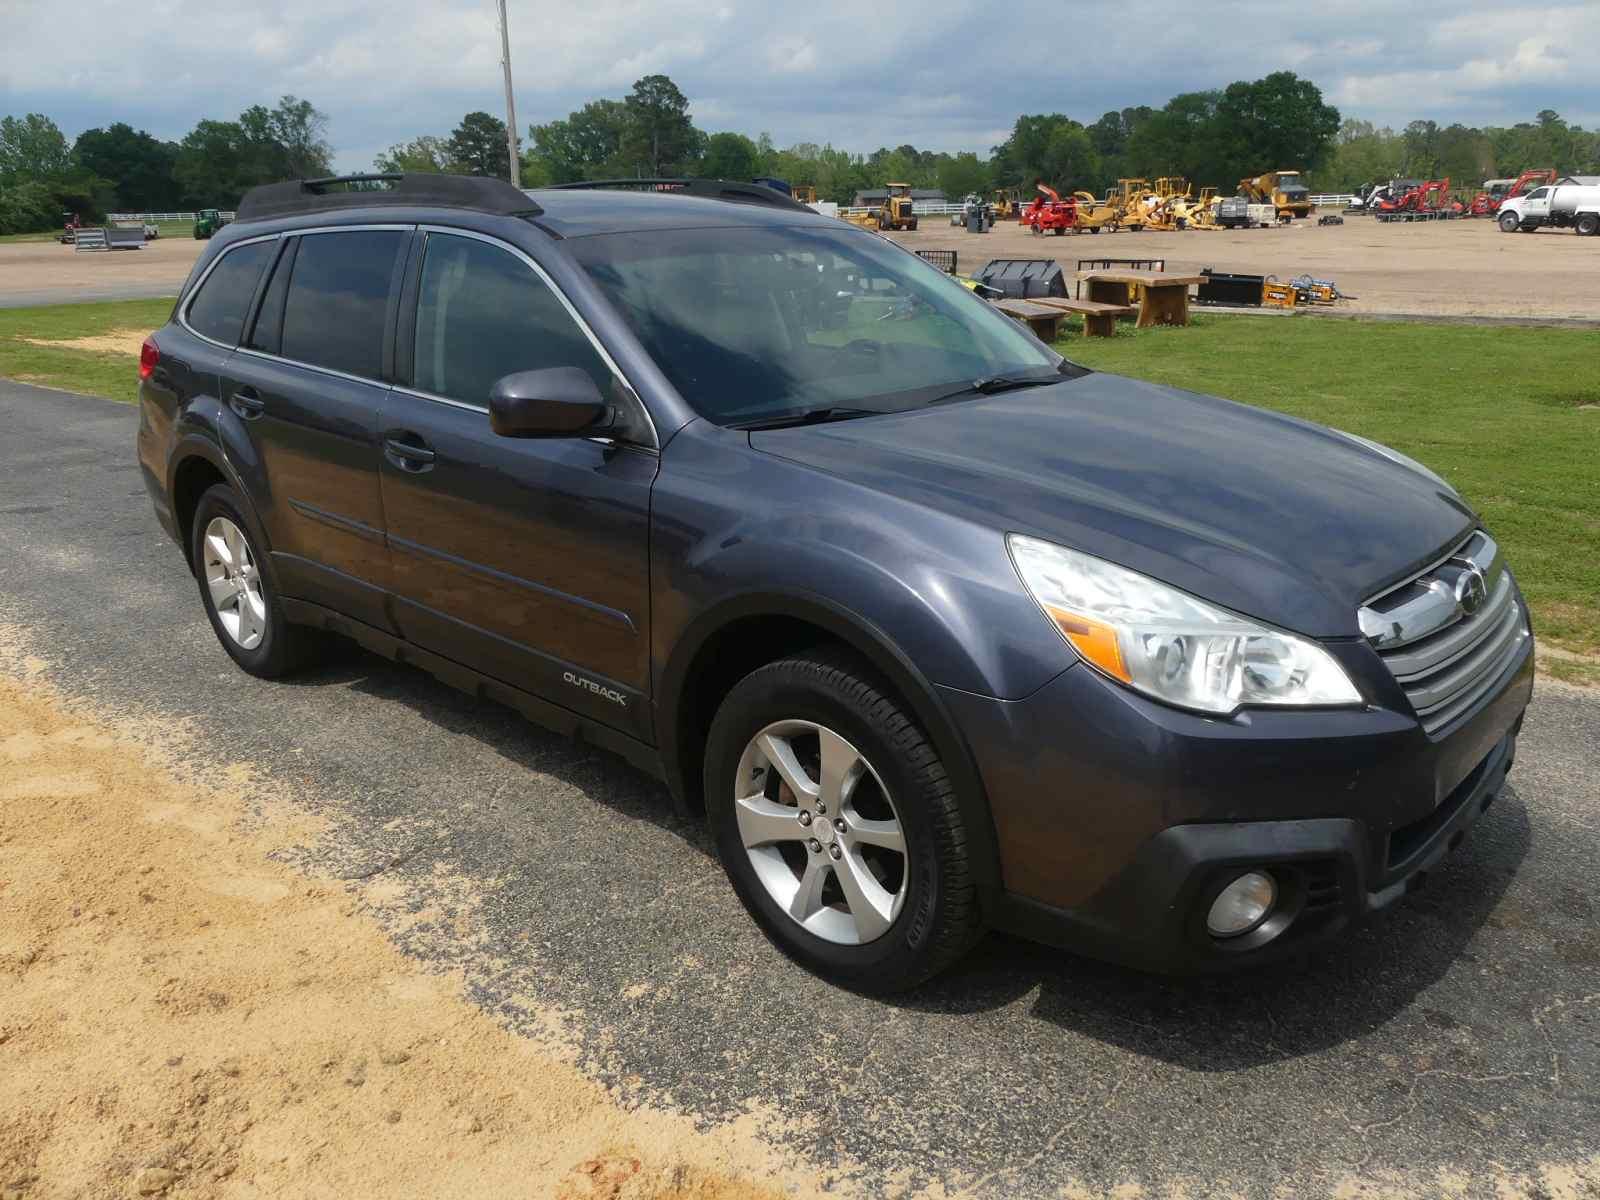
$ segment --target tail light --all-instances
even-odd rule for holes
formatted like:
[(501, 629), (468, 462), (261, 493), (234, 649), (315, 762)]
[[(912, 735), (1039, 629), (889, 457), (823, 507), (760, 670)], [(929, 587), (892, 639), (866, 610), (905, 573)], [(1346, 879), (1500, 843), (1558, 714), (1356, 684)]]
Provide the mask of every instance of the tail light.
[(160, 360), (159, 348), (151, 336), (143, 341), (140, 352), (139, 375), (141, 380), (148, 379)]

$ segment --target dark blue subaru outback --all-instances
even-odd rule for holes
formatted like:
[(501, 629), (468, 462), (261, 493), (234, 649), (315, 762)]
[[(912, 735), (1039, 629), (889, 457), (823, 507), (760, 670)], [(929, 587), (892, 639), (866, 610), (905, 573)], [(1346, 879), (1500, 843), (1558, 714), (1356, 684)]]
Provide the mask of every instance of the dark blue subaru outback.
[(170, 320), (144, 345), (138, 452), (159, 519), (181, 545), (222, 648), (247, 672), (273, 678), (307, 662), (333, 633), (618, 753), (663, 778), (682, 809), (705, 815), (734, 889), (771, 938), (804, 965), (860, 990), (904, 989), (952, 963), (990, 926), (1162, 971), (1244, 965), (1291, 953), (1398, 899), (1456, 844), (1503, 786), (1532, 684), (1532, 640), (1522, 596), (1489, 531), (1445, 480), (1387, 448), (1288, 416), (1079, 368), (913, 254), (759, 187), (701, 181), (520, 191), (495, 180), (404, 176), (287, 183), (254, 190), (198, 261)]

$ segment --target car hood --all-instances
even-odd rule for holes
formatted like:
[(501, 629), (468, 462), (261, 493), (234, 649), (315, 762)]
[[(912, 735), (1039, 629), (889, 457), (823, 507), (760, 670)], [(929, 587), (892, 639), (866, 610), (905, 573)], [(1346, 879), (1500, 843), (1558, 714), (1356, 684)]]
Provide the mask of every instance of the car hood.
[(1424, 567), (1474, 526), (1476, 517), (1458, 496), (1425, 475), (1325, 427), (1253, 407), (1110, 374), (1090, 373), (1070, 381), (895, 414), (750, 434), (752, 447), (1003, 532), (1023, 532), (1105, 558), (1260, 620), (1315, 637), (1358, 636), (1357, 608), (1377, 591)]

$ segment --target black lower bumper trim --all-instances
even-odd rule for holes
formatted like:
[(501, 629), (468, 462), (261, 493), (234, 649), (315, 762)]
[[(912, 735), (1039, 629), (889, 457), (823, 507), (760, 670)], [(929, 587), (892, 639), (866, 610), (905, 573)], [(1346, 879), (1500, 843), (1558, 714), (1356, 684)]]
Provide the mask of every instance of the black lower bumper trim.
[[(1398, 901), (1456, 847), (1499, 792), (1515, 757), (1516, 729), (1510, 731), (1424, 824), (1398, 870), (1373, 857), (1373, 841), (1365, 824), (1350, 818), (1174, 825), (1149, 839), (1130, 863), (1086, 906), (1068, 911), (1009, 893), (999, 901), (995, 924), (1003, 930), (1066, 949), (1161, 972), (1182, 973), (1233, 968), (1280, 959)], [(1269, 869), (1279, 885), (1279, 908), (1290, 919), (1278, 921), (1269, 937), (1221, 940), (1205, 931), (1204, 916), (1217, 892), (1242, 870)]]

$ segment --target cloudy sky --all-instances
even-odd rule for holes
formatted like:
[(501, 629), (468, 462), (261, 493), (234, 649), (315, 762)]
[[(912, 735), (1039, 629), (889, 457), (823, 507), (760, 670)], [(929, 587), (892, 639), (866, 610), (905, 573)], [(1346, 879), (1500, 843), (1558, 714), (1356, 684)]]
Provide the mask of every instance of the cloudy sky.
[[(1336, 4), (1206, 0), (1135, 6), (1074, 1), (1046, 5), (928, 0), (900, 7), (905, 23), (883, 21), (883, 7), (856, 0), (612, 0), (596, 3), (509, 0), (519, 125), (551, 120), (598, 96), (622, 96), (640, 75), (664, 71), (692, 98), (695, 121), (707, 130), (769, 131), (780, 145), (813, 140), (859, 151), (908, 142), (933, 149), (988, 151), (1021, 112), (1059, 111), (1090, 122), (1103, 112), (1288, 68), (1315, 81), (1343, 114), (1399, 126), (1414, 118), (1508, 125), (1550, 107), (1588, 128), (1600, 123), (1600, 0), (1560, 4), (1465, 0), (1446, 5), (1343, 0)], [(447, 134), (465, 110), (503, 111), (494, 0), (154, 0), (134, 5), (103, 0), (0, 0), (0, 113), (45, 112), (71, 135), (118, 119), (176, 140), (202, 116), (230, 118), (247, 106), (293, 92), (330, 114), (328, 133), (339, 169), (368, 169), (376, 151), (421, 133)]]

